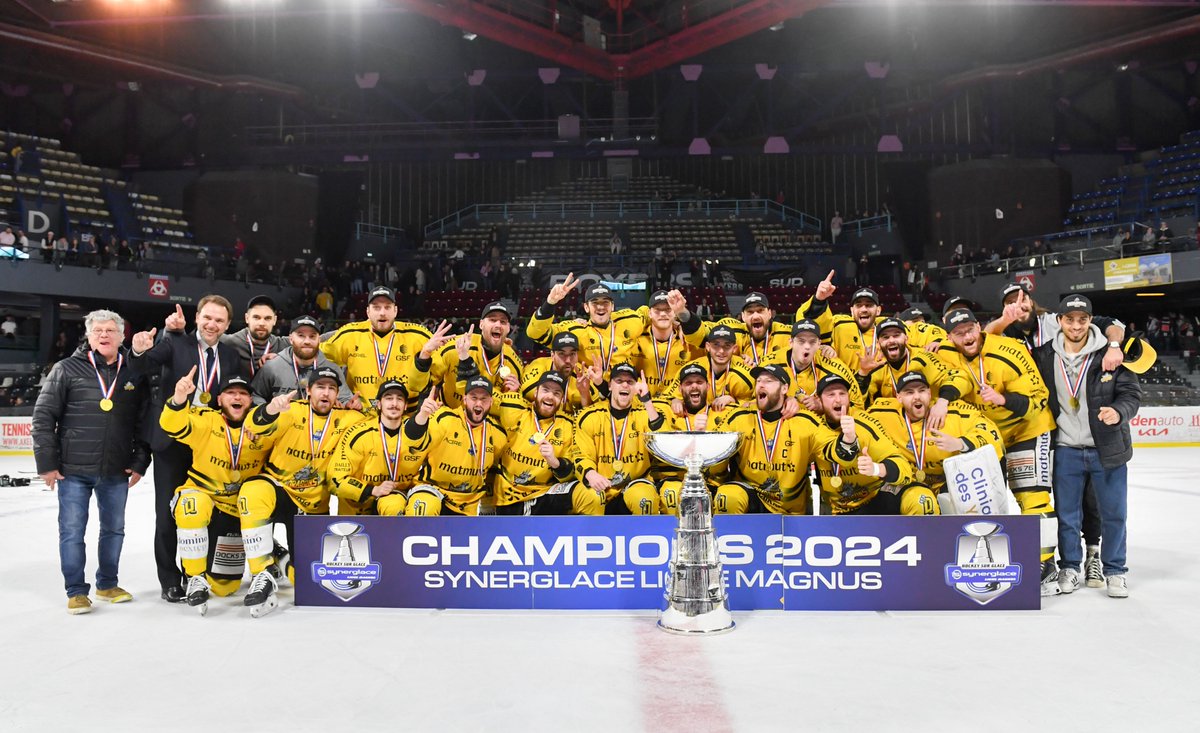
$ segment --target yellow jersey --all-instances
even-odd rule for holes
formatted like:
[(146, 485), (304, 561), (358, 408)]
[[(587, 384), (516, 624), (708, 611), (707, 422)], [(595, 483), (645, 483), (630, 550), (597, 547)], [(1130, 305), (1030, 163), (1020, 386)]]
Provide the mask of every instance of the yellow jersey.
[[(685, 363), (681, 369), (694, 363), (701, 366), (707, 371), (709, 383), (708, 405), (719, 397), (728, 395), (735, 399), (735, 405), (755, 398), (755, 380), (750, 374), (750, 369), (736, 356), (732, 357), (728, 366), (719, 376), (715, 376), (711, 359), (707, 354)], [(659, 395), (671, 401), (680, 397), (680, 386), (676, 375)]]
[(908, 371), (916, 371), (922, 373), (928, 382), (935, 398), (944, 398), (953, 402), (972, 389), (969, 378), (957, 370), (949, 368), (941, 359), (931, 353), (909, 347), (903, 361), (897, 369), (886, 361), (865, 377), (859, 377), (860, 383), (866, 383), (866, 403), (869, 407), (877, 399), (897, 397), (896, 386), (900, 377)]
[[(261, 472), (273, 441), (247, 426), (246, 422), (239, 426), (230, 426), (220, 411), (187, 403), (177, 406), (168, 401), (160, 416), (159, 422), (166, 435), (192, 448), (192, 465), (188, 467), (185, 483), (174, 490), (193, 489), (210, 495), (218, 509), (231, 516), (239, 516), (237, 500), (241, 482)], [(232, 462), (231, 448), (238, 456), (236, 469)]]
[(659, 341), (649, 329), (636, 341), (632, 362), (635, 368), (644, 373), (652, 398), (660, 396), (667, 390), (672, 380), (676, 379), (681, 368), (694, 359), (704, 355), (704, 351), (689, 344), (680, 330), (676, 329), (666, 341)]
[[(598, 399), (599, 391), (594, 388), (585, 377), (582, 382), (584, 386), (582, 391), (580, 387), (581, 383), (575, 372), (566, 378), (567, 388), (564, 401), (560, 411), (564, 414), (570, 416), (577, 414), (580, 410)], [(527, 400), (532, 400), (538, 381), (544, 373), (553, 369), (553, 358), (548, 356), (532, 360), (525, 368), (523, 381), (521, 387), (521, 395)]]
[(463, 408), (441, 407), (433, 414), (425, 426), (418, 425), (413, 417), (407, 420), (404, 429), (406, 439), (413, 441), (414, 449), (424, 458), (415, 483), (432, 485), (443, 493), (443, 507), (461, 515), (477, 515), (479, 502), (492, 491), (489, 480), (492, 469), (497, 466), (509, 441), (507, 433), (495, 416), (487, 415), (480, 426), (469, 427)]
[[(510, 437), (507, 448), (501, 459), (495, 481), (495, 502), (497, 506), (506, 506), (542, 496), (552, 485), (571, 479), (574, 475), (574, 465), (568, 455), (574, 442), (574, 426), (572, 421), (561, 413), (549, 418), (538, 418), (530, 404), (517, 393), (505, 393), (496, 400), (500, 405), (500, 421)], [(541, 434), (550, 443), (560, 463), (558, 469), (551, 469), (533, 436)]]
[(573, 320), (554, 322), (553, 315), (542, 317), (540, 309), (530, 317), (526, 330), (527, 337), (550, 349), (554, 338), (558, 333), (571, 332), (579, 341), (579, 362), (585, 365), (598, 361), (604, 369), (606, 379), (611, 366), (625, 362), (632, 362), (637, 341), (648, 328), (647, 319), (648, 308), (644, 306), (637, 310), (623, 309), (614, 311), (607, 326), (599, 327), (585, 321)]
[(286, 410), (274, 416), (267, 413), (265, 404), (256, 407), (248, 419), (254, 430), (260, 430), (273, 440), (273, 447), (261, 473), (283, 489), (306, 514), (328, 514), (331, 486), (329, 482), (331, 461), (346, 430), (368, 418), (363, 412), (335, 406), (326, 417), (312, 412), (308, 401), (293, 401)]
[[(730, 316), (714, 321), (701, 321), (698, 329), (687, 334), (687, 339), (692, 346), (701, 350), (709, 332), (718, 325), (728, 326), (734, 333), (736, 338), (735, 353), (751, 368), (761, 363), (766, 363), (779, 358), (779, 352), (791, 349), (791, 326), (772, 320), (764, 339), (757, 341), (752, 338), (749, 328), (740, 318)], [(692, 318), (697, 318), (693, 313)]]
[(820, 379), (829, 374), (840, 376), (850, 384), (848, 390), (851, 405), (858, 407), (863, 405), (864, 398), (855, 374), (846, 365), (836, 358), (828, 358), (817, 352), (807, 368), (798, 368), (790, 357), (790, 352), (774, 354), (767, 364), (774, 364), (782, 366), (791, 378), (787, 393), (798, 400), (816, 393), (816, 386)]
[[(904, 456), (913, 466), (915, 471), (922, 471), (925, 476), (924, 481), (917, 475), (916, 482), (925, 485), (937, 493), (945, 488), (943, 462), (946, 458), (959, 454), (945, 452), (939, 448), (927, 431), (925, 420), (909, 422), (906, 418), (902, 405), (895, 399), (880, 399), (869, 410), (870, 416), (880, 423), (888, 434), (897, 437), (895, 442)], [(968, 452), (988, 444), (994, 449), (998, 458), (1004, 458), (1004, 447), (998, 428), (978, 410), (966, 402), (957, 401), (951, 403), (944, 426), (939, 432), (966, 440)], [(925, 443), (924, 456), (918, 456), (914, 450), (914, 440), (917, 445)]]
[(829, 428), (814, 415), (805, 411), (784, 420), (778, 412), (763, 414), (753, 407), (741, 407), (728, 417), (724, 429), (740, 433), (740, 444), (730, 466), (736, 479), (753, 487), (765, 507), (773, 513), (785, 513), (796, 501), (804, 498), (810, 483), (809, 470), (811, 462), (821, 455), (832, 461), (834, 446), (839, 434)]
[[(481, 336), (474, 332), (471, 336), (470, 356), (479, 374), (487, 378), (497, 390), (502, 389), (501, 369), (508, 369), (520, 381), (523, 377), (524, 367), (510, 340), (506, 339), (500, 351), (495, 354), (490, 354), (482, 347)], [(443, 405), (453, 408), (461, 405), (466, 380), (458, 378), (459, 359), (454, 342), (446, 343), (435, 355), (430, 373), (430, 381), (436, 389), (440, 389)]]
[(628, 410), (616, 410), (606, 401), (591, 406), (578, 415), (575, 426), (575, 444), (571, 455), (579, 480), (587, 484), (585, 477), (589, 471), (594, 470), (612, 481), (613, 487), (608, 493), (609, 500), (619, 492), (621, 487), (629, 481), (644, 477), (650, 469), (650, 457), (646, 447), (646, 437), (651, 429), (647, 412), (643, 406), (635, 402)]
[(393, 431), (386, 428), (373, 415), (346, 430), (338, 443), (337, 451), (329, 467), (331, 491), (356, 514), (369, 514), (377, 501), (371, 492), (377, 486), (391, 479), (396, 485), (396, 493), (412, 487), (423, 459), (411, 441), (404, 440), (402, 426)]
[[(1055, 423), (1048, 405), (1049, 394), (1029, 351), (1023, 342), (1009, 337), (981, 333), (982, 342), (979, 354), (973, 359), (968, 359), (950, 344), (942, 344), (937, 355), (946, 365), (967, 375), (971, 387), (960, 398), (979, 409), (1000, 430), (1006, 449), (1017, 443), (1034, 438), (1055, 428)], [(1006, 405), (1000, 406), (983, 401), (979, 396), (980, 384), (987, 384), (1005, 397)]]
[(835, 514), (847, 514), (872, 500), (885, 485), (906, 486), (912, 483), (914, 470), (911, 463), (904, 455), (884, 426), (869, 414), (853, 408), (850, 412), (855, 421), (858, 444), (875, 463), (883, 464), (885, 473), (881, 478), (862, 474), (857, 468), (838, 464), (827, 456), (818, 457), (815, 462), (823, 496)]
[(358, 321), (341, 326), (328, 340), (321, 343), (320, 349), (331, 362), (344, 368), (348, 387), (365, 402), (374, 401), (380, 384), (389, 379), (405, 380), (410, 398), (424, 390), (424, 382), (418, 387), (414, 380), (420, 379), (414, 361), (431, 337), (430, 332), (419, 325), (398, 321), (394, 323), (391, 331), (382, 335), (375, 333), (369, 321)]
[[(697, 430), (696, 423), (697, 417), (702, 414), (707, 416), (706, 432), (721, 432), (727, 429), (725, 425), (727, 418), (736, 411), (732, 408), (719, 412), (711, 411), (706, 407), (695, 414), (686, 413), (682, 416), (676, 415), (671, 409), (669, 399), (654, 399), (655, 408), (662, 418), (661, 425), (651, 432), (688, 432)], [(686, 469), (664, 463), (655, 457), (651, 456), (652, 467), (651, 474), (656, 481), (669, 480), (682, 480), (686, 473)], [(703, 472), (710, 487), (715, 489), (728, 470), (729, 460), (705, 467)]]

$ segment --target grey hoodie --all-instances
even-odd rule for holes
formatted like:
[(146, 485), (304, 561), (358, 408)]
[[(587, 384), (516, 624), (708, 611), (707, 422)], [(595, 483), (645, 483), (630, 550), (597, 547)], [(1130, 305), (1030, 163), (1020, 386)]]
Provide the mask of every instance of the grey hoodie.
[(1074, 409), (1070, 404), (1071, 394), (1063, 371), (1063, 367), (1072, 381), (1078, 381), (1086, 359), (1091, 354), (1093, 360), (1101, 359), (1108, 344), (1104, 335), (1096, 325), (1092, 323), (1085, 347), (1075, 354), (1066, 353), (1064, 335), (1061, 331), (1054, 336), (1053, 347), (1056, 356), (1054, 379), (1060, 408), (1055, 436), (1056, 445), (1072, 447), (1096, 447), (1089, 423), (1086, 384), (1081, 384), (1076, 396), (1079, 401), (1079, 409)]

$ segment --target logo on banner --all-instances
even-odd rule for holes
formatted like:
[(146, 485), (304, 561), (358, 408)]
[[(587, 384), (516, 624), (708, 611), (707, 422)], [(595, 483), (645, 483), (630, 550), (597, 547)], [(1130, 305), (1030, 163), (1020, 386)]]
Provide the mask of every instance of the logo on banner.
[(337, 522), (329, 525), (328, 530), (321, 538), (321, 560), (312, 563), (312, 579), (327, 591), (344, 602), (348, 602), (369, 590), (381, 580), (381, 565), (370, 561), (370, 539), (363, 531), (363, 525), (350, 522)]
[(149, 296), (164, 298), (169, 297), (168, 277), (163, 275), (149, 275)]
[(1036, 275), (1034, 271), (1017, 272), (1014, 277), (1015, 281), (1024, 287), (1028, 292), (1033, 293), (1036, 289)]
[(1006, 593), (1020, 583), (1022, 568), (1020, 564), (1011, 561), (1011, 548), (1009, 536), (1002, 532), (1003, 526), (992, 522), (974, 522), (963, 525), (963, 533), (958, 536), (956, 542), (956, 561), (945, 566), (945, 578), (948, 585), (980, 605), (985, 605)]

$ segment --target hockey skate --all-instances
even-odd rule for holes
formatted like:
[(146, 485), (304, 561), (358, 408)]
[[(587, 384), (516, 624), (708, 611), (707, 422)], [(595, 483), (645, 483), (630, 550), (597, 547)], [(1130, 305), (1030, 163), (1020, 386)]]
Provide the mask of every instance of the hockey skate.
[(1053, 559), (1042, 562), (1041, 585), (1040, 594), (1043, 597), (1058, 596), (1062, 591), (1058, 583), (1059, 572), (1055, 562)]
[(270, 569), (268, 568), (256, 574), (253, 579), (249, 590), (244, 599), (244, 605), (250, 608), (251, 617), (257, 618), (269, 613), (278, 606), (276, 592), (278, 585)]
[(185, 598), (188, 606), (196, 609), (200, 616), (206, 616), (208, 609), (208, 603), (210, 596), (211, 587), (207, 580), (203, 575), (189, 577)]

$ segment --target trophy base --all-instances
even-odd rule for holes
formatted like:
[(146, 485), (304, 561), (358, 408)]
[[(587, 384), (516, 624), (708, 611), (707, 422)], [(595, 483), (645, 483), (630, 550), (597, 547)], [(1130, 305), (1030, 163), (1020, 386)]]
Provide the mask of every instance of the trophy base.
[(668, 608), (661, 612), (659, 620), (657, 624), (659, 628), (670, 633), (685, 635), (718, 634), (727, 632), (733, 629), (735, 624), (728, 609), (721, 607), (705, 613), (691, 616), (673, 608)]

